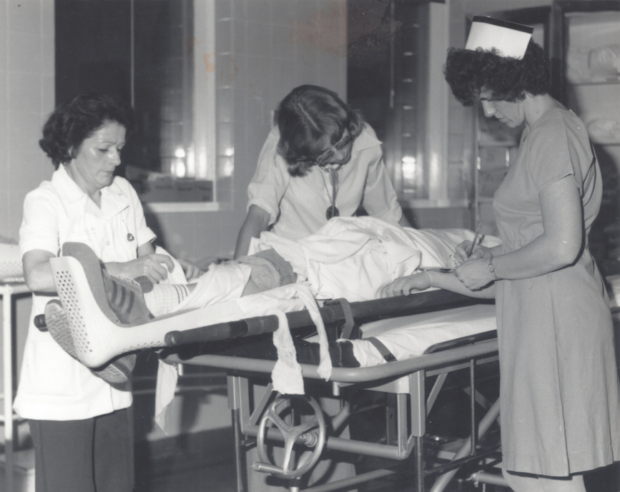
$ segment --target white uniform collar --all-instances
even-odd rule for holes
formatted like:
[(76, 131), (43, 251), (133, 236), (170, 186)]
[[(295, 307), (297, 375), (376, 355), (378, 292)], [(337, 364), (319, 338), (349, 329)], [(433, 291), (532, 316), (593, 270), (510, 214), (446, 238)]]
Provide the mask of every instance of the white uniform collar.
[[(56, 188), (63, 200), (71, 204), (75, 204), (79, 201), (84, 201), (88, 209), (97, 215), (102, 214), (108, 218), (113, 216), (125, 209), (130, 205), (127, 197), (123, 192), (117, 182), (116, 176), (111, 185), (106, 187), (101, 190), (102, 198), (101, 209), (95, 206), (91, 199), (87, 195), (68, 174), (64, 165), (60, 165), (56, 172), (54, 172), (51, 181), (53, 186)], [(93, 207), (89, 207), (92, 202)]]

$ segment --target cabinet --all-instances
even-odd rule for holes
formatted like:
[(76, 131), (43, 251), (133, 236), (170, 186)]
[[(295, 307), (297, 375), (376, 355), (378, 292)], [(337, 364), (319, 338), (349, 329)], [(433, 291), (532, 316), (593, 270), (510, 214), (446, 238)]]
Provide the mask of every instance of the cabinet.
[(555, 21), (561, 28), (558, 41), (563, 48), (558, 54), (559, 68), (564, 75), (561, 87), (565, 104), (581, 117), (586, 126), (601, 168), (604, 195), (601, 210), (590, 234), (590, 248), (604, 274), (611, 275), (620, 273), (620, 201), (618, 197), (620, 166), (620, 2), (595, 2), (573, 1), (569, 2), (558, 2), (553, 11)]

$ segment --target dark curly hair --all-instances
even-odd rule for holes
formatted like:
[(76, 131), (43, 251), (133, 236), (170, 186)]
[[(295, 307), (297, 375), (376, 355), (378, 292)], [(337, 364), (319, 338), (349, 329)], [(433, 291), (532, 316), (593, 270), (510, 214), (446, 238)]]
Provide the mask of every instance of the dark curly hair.
[(543, 49), (531, 40), (522, 59), (500, 56), (496, 50), (471, 50), (451, 48), (448, 52), (447, 61), (444, 68), (444, 75), (455, 97), (465, 106), (470, 106), (477, 100), (482, 90), (489, 90), (493, 99), (512, 102), (524, 100), (526, 93), (537, 95), (547, 94), (550, 83), (550, 75)]
[(305, 176), (315, 164), (315, 160), (324, 150), (324, 140), (327, 135), (331, 146), (341, 139), (346, 129), (354, 140), (363, 130), (363, 120), (359, 113), (351, 108), (338, 97), (336, 93), (320, 86), (308, 85), (302, 85), (292, 90), (281, 102), (276, 110), (275, 120), (279, 128), (280, 138), (277, 149), (279, 154), (285, 159), (290, 176)]
[(52, 161), (56, 169), (62, 164), (70, 162), (77, 154), (82, 143), (107, 122), (115, 122), (125, 127), (128, 134), (133, 128), (133, 113), (130, 108), (126, 108), (109, 95), (94, 93), (85, 93), (78, 96), (58, 106), (49, 117), (43, 128), (43, 137), (39, 142), (40, 147)]

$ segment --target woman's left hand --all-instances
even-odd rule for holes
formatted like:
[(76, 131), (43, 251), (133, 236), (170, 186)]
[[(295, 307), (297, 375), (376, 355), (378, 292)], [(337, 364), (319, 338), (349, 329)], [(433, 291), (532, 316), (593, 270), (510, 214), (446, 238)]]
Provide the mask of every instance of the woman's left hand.
[(189, 281), (195, 280), (201, 276), (205, 272), (199, 268), (191, 263), (185, 260), (176, 258), (181, 266), (185, 274), (186, 279)]
[(455, 273), (458, 279), (470, 290), (478, 290), (488, 285), (496, 279), (493, 274), (489, 269), (489, 259), (482, 258), (469, 260), (455, 268)]

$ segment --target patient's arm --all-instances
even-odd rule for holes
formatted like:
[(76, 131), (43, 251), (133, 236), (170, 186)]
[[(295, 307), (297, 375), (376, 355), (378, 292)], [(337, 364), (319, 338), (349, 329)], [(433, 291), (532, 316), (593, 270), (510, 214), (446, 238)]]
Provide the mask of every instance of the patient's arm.
[(490, 286), (480, 290), (473, 291), (467, 288), (454, 274), (450, 273), (429, 272), (425, 271), (397, 279), (381, 288), (380, 293), (381, 298), (412, 294), (412, 292), (425, 290), (432, 287), (436, 287), (473, 297), (480, 298), (495, 298), (495, 290), (494, 283)]

